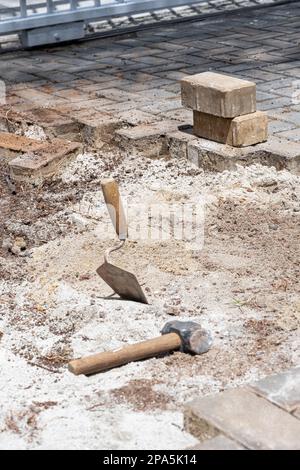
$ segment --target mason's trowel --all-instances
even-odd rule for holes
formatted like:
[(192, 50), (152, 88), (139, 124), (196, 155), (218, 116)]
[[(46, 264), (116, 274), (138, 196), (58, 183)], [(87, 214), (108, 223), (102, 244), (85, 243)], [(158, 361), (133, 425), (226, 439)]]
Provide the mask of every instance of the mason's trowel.
[(104, 257), (104, 263), (96, 270), (99, 275), (111, 288), (115, 292), (123, 299), (144, 303), (148, 303), (147, 299), (135, 275), (114, 265), (109, 262), (109, 257), (111, 253), (118, 250), (123, 247), (128, 237), (128, 229), (126, 217), (120, 196), (118, 184), (114, 179), (110, 178), (101, 180), (101, 185), (104, 197), (108, 210), (111, 219), (120, 242), (106, 251)]

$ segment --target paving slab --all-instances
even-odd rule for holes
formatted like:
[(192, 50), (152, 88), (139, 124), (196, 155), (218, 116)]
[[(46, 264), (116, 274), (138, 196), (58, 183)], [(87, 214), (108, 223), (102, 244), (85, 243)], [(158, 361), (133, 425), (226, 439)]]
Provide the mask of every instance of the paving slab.
[(63, 164), (71, 158), (77, 155), (81, 147), (79, 143), (73, 143), (58, 139), (54, 139), (51, 143), (45, 143), (37, 149), (28, 152), (15, 158), (9, 162), (10, 176), (17, 181), (37, 181), (42, 178), (49, 177), (58, 171)]
[(300, 143), (285, 141), (272, 136), (267, 142), (243, 148), (237, 148), (200, 138), (192, 141), (187, 141), (187, 150), (183, 150), (183, 156), (187, 154), (187, 158), (197, 166), (210, 171), (236, 170), (237, 165), (249, 165), (255, 163), (259, 163), (263, 165), (275, 167), (278, 170), (287, 169), (296, 174), (300, 174)]
[(80, 129), (76, 120), (69, 116), (69, 115), (57, 112), (55, 109), (38, 107), (30, 109), (21, 112), (5, 106), (0, 109), (0, 124), (6, 128), (10, 132), (14, 132), (19, 131), (23, 124), (28, 124), (30, 125), (35, 124), (42, 128), (49, 137), (62, 137), (69, 140), (77, 140), (79, 137), (79, 133)]
[(218, 394), (197, 399), (186, 405), (185, 412), (185, 429), (201, 440), (215, 437), (221, 433), (238, 442), (249, 449), (266, 450), (300, 450), (300, 421), (275, 405), (243, 388), (226, 391)]
[(198, 444), (191, 448), (188, 449), (191, 450), (245, 450), (245, 447), (223, 435), (219, 435), (211, 439), (206, 440), (203, 442)]
[(131, 110), (125, 111), (121, 111), (113, 115), (115, 116), (115, 117), (126, 124), (128, 124), (131, 126), (136, 126), (142, 124), (147, 124), (155, 122), (162, 120), (163, 119), (158, 116), (157, 116), (138, 110), (133, 109)]
[(125, 151), (134, 152), (142, 152), (144, 156), (156, 158), (162, 155), (168, 154), (168, 147), (166, 139), (166, 134), (176, 131), (180, 128), (190, 127), (179, 121), (171, 120), (163, 120), (158, 122), (145, 125), (141, 125), (126, 129), (122, 129), (116, 132), (117, 142)]
[(187, 107), (200, 112), (224, 118), (231, 118), (256, 112), (256, 84), (246, 80), (242, 80), (233, 76), (226, 75), (213, 72), (205, 72), (183, 78), (181, 81), (181, 93), (183, 106)]
[(0, 156), (8, 157), (17, 155), (21, 153), (38, 150), (42, 145), (43, 147), (43, 142), (38, 140), (6, 132), (0, 132)]
[(84, 110), (81, 112), (77, 112), (73, 115), (80, 127), (81, 131), (82, 141), (86, 144), (91, 146), (95, 148), (101, 148), (104, 143), (109, 143), (113, 141), (116, 130), (123, 126), (123, 122), (120, 118), (116, 117), (109, 113), (103, 112), (96, 112), (90, 113), (89, 110)]
[[(168, 152), (171, 158), (179, 158), (177, 159), (183, 158), (188, 159), (188, 144), (193, 142), (197, 142), (197, 137), (193, 135), (193, 127), (191, 126), (183, 131), (177, 130), (166, 135), (166, 140), (168, 148)], [(197, 167), (198, 165), (198, 159), (197, 161)]]
[(253, 145), (267, 140), (268, 134), (268, 122), (267, 115), (260, 111), (233, 118), (224, 118), (204, 113), (198, 111), (194, 111), (194, 127), (193, 131), (195, 135), (214, 141), (230, 145), (236, 147), (243, 147)]
[(300, 408), (300, 367), (297, 367), (282, 373), (269, 376), (259, 381), (249, 385), (249, 389), (261, 396), (276, 404), (289, 412), (292, 412)]

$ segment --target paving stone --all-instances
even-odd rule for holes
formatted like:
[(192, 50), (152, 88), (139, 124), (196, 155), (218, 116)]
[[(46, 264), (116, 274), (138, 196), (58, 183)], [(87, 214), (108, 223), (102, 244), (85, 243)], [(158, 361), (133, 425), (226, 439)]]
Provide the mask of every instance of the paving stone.
[(276, 135), (271, 138), (269, 138), (267, 142), (257, 145), (256, 149), (260, 156), (260, 160), (262, 164), (273, 165), (277, 170), (287, 169), (293, 173), (300, 174), (300, 142), (293, 142), (286, 140), (282, 138), (278, 139)]
[[(155, 89), (160, 89), (173, 92), (172, 90), (168, 90), (164, 87), (171, 84), (173, 84), (173, 81), (168, 79), (154, 78), (156, 79), (146, 81), (146, 82), (142, 83), (131, 80), (126, 80), (128, 84), (124, 85), (123, 83), (118, 82), (114, 85), (116, 88), (120, 88), (125, 91), (128, 91), (132, 93), (137, 93), (143, 91), (149, 91)], [(178, 93), (178, 89), (176, 92)]]
[(88, 101), (90, 97), (89, 96), (89, 95), (78, 90), (73, 88), (68, 88), (66, 89), (60, 90), (55, 92), (55, 95), (69, 100), (73, 102), (80, 101)]
[[(190, 127), (184, 130), (178, 130), (174, 132), (167, 133), (166, 137), (166, 141), (168, 149), (168, 152), (171, 158), (184, 158), (188, 159), (188, 143), (195, 141), (197, 141), (197, 137), (193, 136), (193, 129), (191, 125)], [(198, 160), (197, 165), (198, 167)]]
[(187, 143), (187, 153), (188, 159), (197, 166), (209, 171), (215, 171), (236, 170), (238, 165), (250, 165), (256, 163), (268, 166), (273, 166), (278, 170), (287, 169), (296, 174), (300, 174), (300, 143), (285, 141), (272, 136), (264, 143), (242, 148), (233, 147), (201, 138), (192, 141)]
[(60, 136), (70, 140), (78, 140), (80, 130), (78, 124), (75, 120), (70, 117), (57, 112), (58, 111), (48, 108), (37, 108), (29, 109), (25, 112), (19, 112), (4, 107), (0, 109), (0, 123), (5, 126), (9, 132), (15, 132), (19, 130), (24, 123), (29, 124), (35, 124), (43, 128), (46, 134), (50, 137), (56, 137)]
[[(148, 67), (144, 69), (145, 73), (156, 75), (164, 77), (162, 74), (166, 72), (172, 71), (176, 71), (184, 68), (187, 64), (183, 62), (179, 62), (171, 61), (170, 62), (162, 65), (152, 66), (154, 67)], [(168, 73), (166, 76), (168, 77)]]
[(187, 142), (187, 147), (184, 151), (183, 157), (187, 155), (188, 160), (196, 166), (209, 171), (215, 171), (234, 170), (237, 168), (237, 164), (243, 164), (245, 149), (238, 149), (233, 147), (208, 140), (200, 138), (196, 138)]
[[(105, 98), (109, 99), (113, 101), (117, 101), (118, 103), (123, 102), (129, 101), (138, 99), (137, 98), (137, 94), (115, 88), (112, 88), (108, 89), (99, 91), (101, 92), (96, 92), (96, 95), (100, 98)], [(143, 98), (141, 94), (141, 99)]]
[(219, 117), (204, 113), (194, 111), (194, 134), (200, 137), (206, 138), (214, 141), (219, 142), (237, 147), (243, 147), (256, 144), (267, 140), (268, 128), (268, 122), (266, 114), (260, 111), (253, 113), (237, 117), (232, 119)]
[(98, 98), (100, 99), (92, 99), (85, 101), (80, 101), (74, 102), (70, 101), (69, 104), (61, 106), (56, 106), (56, 108), (55, 109), (61, 113), (65, 114), (69, 112), (69, 111), (80, 110), (87, 110), (91, 113), (95, 111), (99, 111), (99, 112), (103, 111), (105, 107), (113, 104), (115, 105), (116, 103), (110, 100), (106, 99), (102, 99)]
[(138, 110), (132, 109), (132, 110), (117, 112), (119, 113), (114, 114), (114, 117), (126, 124), (128, 124), (132, 126), (136, 126), (142, 124), (147, 124), (159, 121), (161, 120), (161, 118), (157, 116)]
[(198, 444), (193, 447), (188, 449), (189, 450), (246, 450), (243, 446), (229, 438), (221, 434), (211, 439), (207, 440), (203, 442)]
[(249, 385), (249, 388), (256, 393), (281, 407), (289, 412), (295, 411), (299, 407), (300, 409), (300, 367), (294, 368), (282, 373), (269, 376), (259, 381)]
[(294, 126), (300, 126), (300, 113), (296, 111), (291, 111), (287, 108), (288, 109), (283, 109), (279, 108), (274, 111), (273, 116), (278, 119), (282, 119), (280, 120), (285, 121), (286, 121), (296, 125)]
[(132, 152), (141, 152), (143, 155), (156, 158), (160, 156), (168, 153), (168, 148), (166, 140), (166, 135), (177, 130), (180, 126), (184, 126), (184, 124), (180, 122), (172, 120), (165, 120), (157, 123), (142, 125), (127, 129), (122, 129), (116, 132), (116, 136), (118, 137), (118, 142), (121, 147), (127, 151)]
[[(284, 76), (277, 74), (272, 73), (267, 71), (258, 69), (254, 70), (248, 70), (245, 72), (240, 73), (245, 77), (257, 80), (260, 79), (265, 81), (269, 81), (278, 80), (281, 78), (285, 78)], [(266, 50), (265, 46), (263, 50)]]
[(27, 90), (22, 90), (15, 92), (16, 95), (31, 103), (34, 103), (36, 106), (41, 107), (45, 107), (45, 108), (58, 105), (62, 105), (63, 104), (67, 101), (63, 98), (58, 97), (53, 95), (42, 92), (36, 89), (25, 89)]
[(281, 132), (294, 129), (295, 127), (295, 125), (291, 123), (283, 121), (276, 119), (278, 120), (273, 120), (269, 121), (269, 125), (268, 126), (270, 134), (274, 134), (278, 132)]
[(161, 102), (164, 100), (180, 99), (180, 93), (176, 94), (167, 91), (161, 88), (157, 88), (153, 89), (149, 89), (141, 92), (137, 92), (136, 95), (137, 95), (137, 99), (148, 100), (152, 102)]
[(284, 97), (274, 96), (272, 99), (261, 102), (259, 106), (261, 110), (266, 110), (275, 109), (279, 107), (287, 107), (292, 105), (292, 99), (288, 97)]
[(40, 148), (43, 144), (41, 141), (22, 136), (10, 133), (2, 132), (0, 134), (0, 156), (7, 157), (16, 156), (17, 154), (36, 150)]
[(185, 429), (202, 441), (206, 439), (215, 437), (221, 433), (250, 449), (281, 450), (300, 450), (300, 421), (275, 405), (245, 389), (241, 388), (226, 391), (218, 394), (197, 399), (185, 406)]
[(51, 143), (43, 143), (43, 145), (38, 148), (13, 159), (9, 162), (10, 174), (12, 179), (20, 181), (36, 181), (42, 178), (48, 177), (57, 172), (66, 161), (75, 156), (76, 156), (81, 148), (80, 144), (58, 139), (54, 139)]
[(277, 133), (277, 137), (284, 138), (288, 139), (288, 140), (296, 142), (300, 142), (300, 127), (298, 128), (282, 132)]
[(81, 129), (81, 134), (83, 142), (95, 148), (101, 148), (104, 143), (111, 143), (114, 138), (115, 131), (121, 127), (123, 123), (122, 120), (108, 113), (102, 112), (95, 112), (91, 113), (88, 111), (75, 113), (74, 116), (79, 124)]
[(128, 111), (133, 110), (140, 109), (141, 111), (148, 112), (147, 108), (145, 106), (145, 110), (142, 106), (138, 109), (137, 104), (135, 101), (127, 101), (120, 103), (116, 102), (112, 104), (105, 105), (102, 109), (103, 112), (107, 112), (110, 114), (115, 115), (116, 113)]
[(193, 114), (192, 110), (187, 109), (183, 108), (178, 108), (180, 109), (175, 109), (162, 112), (157, 116), (162, 116), (166, 119), (173, 119), (175, 120), (184, 122), (192, 126), (193, 124)]
[(159, 115), (165, 112), (177, 109), (182, 109), (181, 103), (181, 99), (179, 98), (174, 98), (176, 99), (171, 99), (165, 100), (161, 102), (154, 102), (147, 104), (142, 105), (140, 108), (143, 111)]
[(231, 118), (242, 115), (252, 113), (256, 111), (256, 85), (252, 82), (241, 80), (237, 78), (211, 72), (204, 72), (204, 73), (185, 78), (181, 80), (182, 100), (182, 104), (186, 107), (205, 113), (227, 118)]
[(278, 98), (278, 95), (273, 94), (265, 92), (257, 91), (256, 95), (257, 97), (257, 102), (260, 103), (264, 101)]

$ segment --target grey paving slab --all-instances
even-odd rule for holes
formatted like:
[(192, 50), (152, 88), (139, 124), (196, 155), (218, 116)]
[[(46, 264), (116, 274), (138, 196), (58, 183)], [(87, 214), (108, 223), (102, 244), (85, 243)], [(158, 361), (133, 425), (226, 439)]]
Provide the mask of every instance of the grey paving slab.
[(202, 440), (206, 438), (212, 438), (222, 433), (250, 449), (278, 450), (289, 449), (300, 449), (300, 421), (295, 417), (266, 400), (247, 390), (240, 388), (226, 391), (218, 394), (201, 398), (186, 405), (185, 414), (185, 429)]
[(289, 412), (293, 411), (300, 407), (300, 367), (297, 367), (282, 373), (269, 376), (257, 382), (250, 384), (249, 388), (256, 393), (281, 407)]
[(295, 129), (284, 131), (285, 132), (280, 132), (276, 134), (279, 138), (280, 137), (296, 142), (300, 142), (300, 127)]
[(236, 442), (223, 435), (219, 435), (214, 438), (210, 439), (198, 444), (195, 446), (189, 449), (190, 450), (244, 450), (245, 448)]
[(274, 134), (281, 132), (293, 130), (295, 127), (294, 125), (288, 122), (279, 120), (271, 120), (273, 121), (269, 121), (268, 127), (269, 131), (269, 133)]

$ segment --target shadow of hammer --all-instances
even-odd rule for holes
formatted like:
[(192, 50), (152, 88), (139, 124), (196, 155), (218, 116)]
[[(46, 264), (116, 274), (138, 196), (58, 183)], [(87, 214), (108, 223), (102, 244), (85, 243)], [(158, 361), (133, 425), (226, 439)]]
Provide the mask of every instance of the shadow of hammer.
[(72, 360), (68, 365), (69, 371), (76, 375), (90, 375), (117, 367), (128, 363), (153, 357), (173, 351), (178, 350), (195, 355), (203, 354), (209, 350), (212, 344), (212, 338), (209, 332), (201, 327), (198, 323), (190, 321), (170, 321), (165, 325), (161, 331), (161, 336), (156, 338), (123, 347), (112, 351), (104, 352), (78, 359)]

